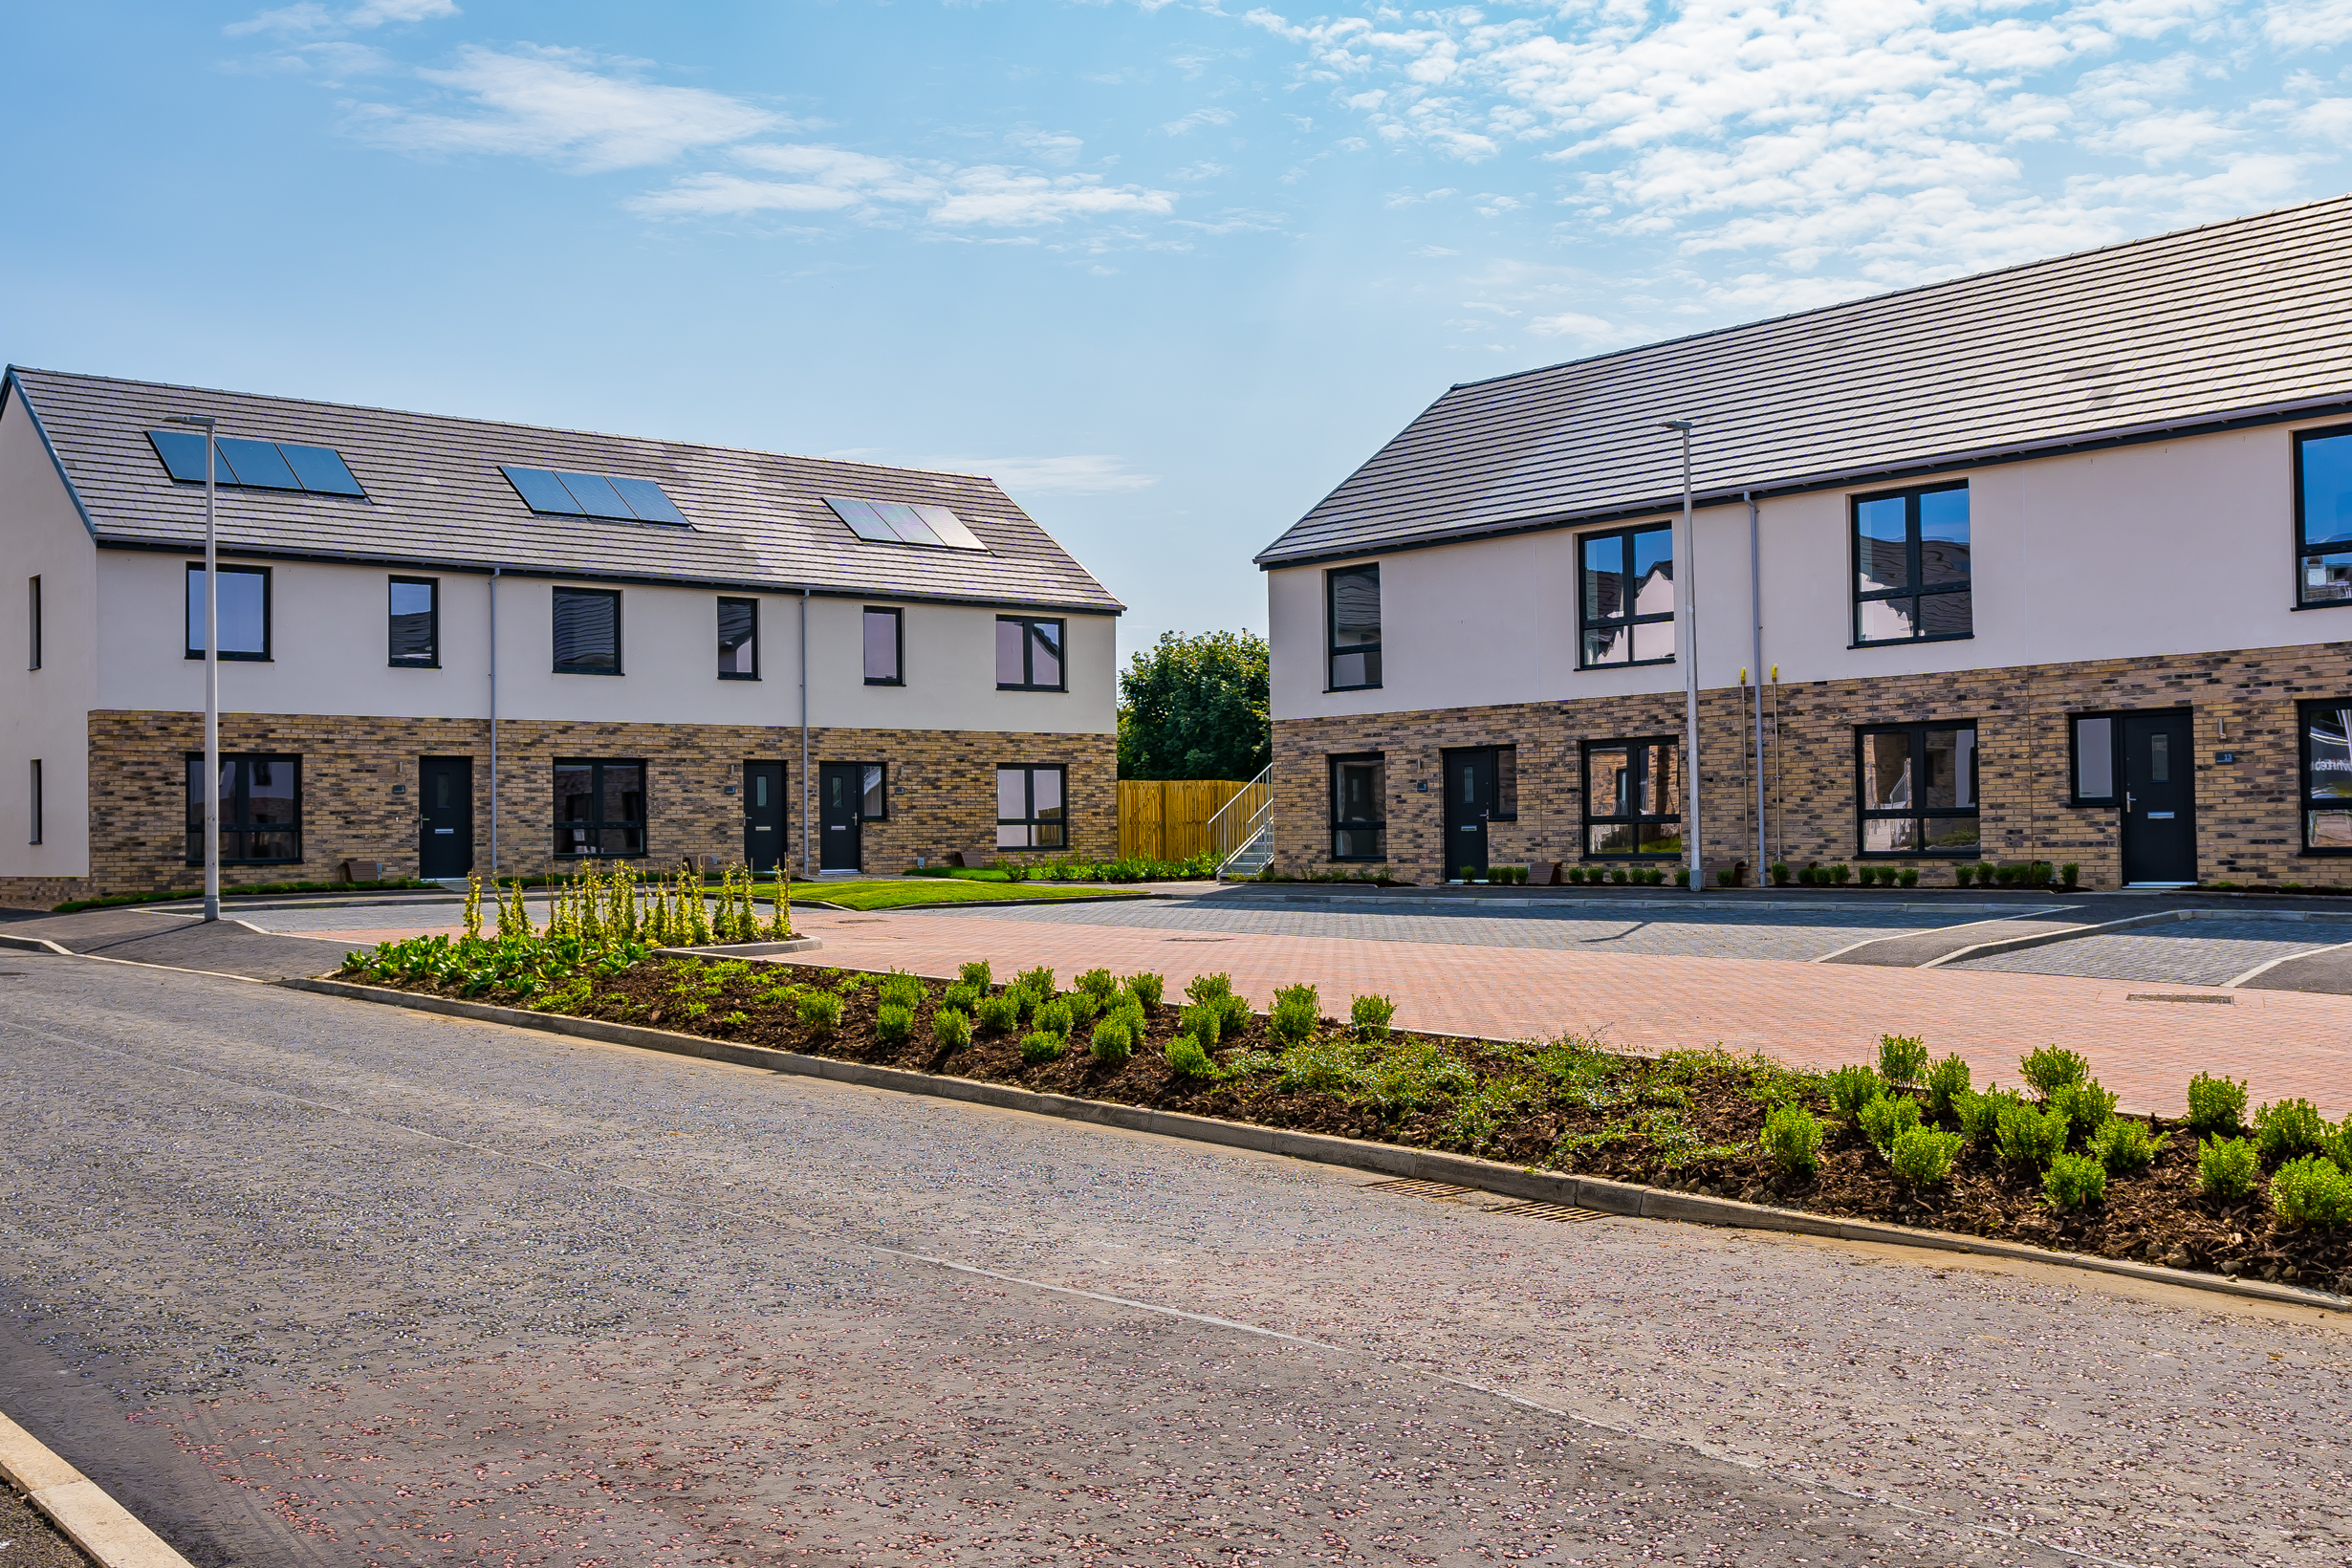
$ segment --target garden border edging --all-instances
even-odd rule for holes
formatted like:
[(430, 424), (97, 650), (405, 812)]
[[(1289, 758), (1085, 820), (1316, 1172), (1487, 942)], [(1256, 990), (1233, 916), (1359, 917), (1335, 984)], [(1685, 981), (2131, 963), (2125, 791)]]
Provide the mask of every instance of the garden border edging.
[(2044, 1249), (1989, 1238), (1811, 1213), (1586, 1176), (1520, 1167), (1474, 1157), (1034, 1091), (1004, 1084), (817, 1056), (679, 1033), (317, 978), (274, 981), (282, 988), (828, 1079), (852, 1085), (942, 1098), (1332, 1165), (1488, 1190), (1500, 1195), (1590, 1209), (1612, 1215), (1770, 1230), (2045, 1263), (2239, 1296), (2351, 1312), (2352, 1298), (2291, 1286)]

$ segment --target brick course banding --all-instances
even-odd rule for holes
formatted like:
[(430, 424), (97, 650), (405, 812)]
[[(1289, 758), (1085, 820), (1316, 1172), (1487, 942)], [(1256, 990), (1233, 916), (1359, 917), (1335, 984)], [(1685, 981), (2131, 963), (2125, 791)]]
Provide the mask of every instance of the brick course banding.
[[(655, 871), (694, 854), (739, 861), (744, 850), (743, 763), (783, 761), (787, 769), (785, 833), (792, 864), (799, 863), (801, 731), (788, 728), (501, 720), (499, 727), (499, 870), (532, 876), (581, 863), (553, 856), (554, 758), (643, 758), (647, 766), (647, 856), (629, 862)], [(489, 722), (318, 715), (223, 714), (223, 752), (283, 752), (302, 757), (302, 860), (223, 868), (223, 886), (338, 880), (344, 859), (379, 860), (387, 878), (418, 875), (418, 759), (427, 755), (473, 758), (475, 869), (489, 870)], [(809, 730), (810, 764), (880, 761), (887, 765), (888, 817), (862, 825), (863, 867), (891, 872), (956, 851), (994, 853), (996, 765), (1066, 766), (1072, 854), (1108, 859), (1117, 854), (1116, 742), (1114, 735), (837, 728)], [(167, 711), (99, 711), (90, 714), (90, 875), (81, 879), (0, 878), (0, 904), (43, 907), (71, 899), (196, 886), (203, 873), (185, 862), (185, 753), (202, 748), (202, 714)]]
[[(1978, 731), (1981, 859), (1998, 863), (2033, 860), (2078, 863), (2086, 885), (2115, 887), (2122, 880), (2120, 820), (2116, 808), (2069, 806), (2069, 721), (2075, 713), (2192, 709), (2198, 876), (2207, 881), (2352, 886), (2352, 859), (2300, 854), (2298, 702), (2352, 696), (2352, 642), (1795, 685), (1766, 689), (1766, 819), (1772, 853), (1793, 864), (1857, 862), (1855, 728), (1879, 724), (1974, 720)], [(1456, 747), (1516, 745), (1518, 820), (1490, 825), (1491, 864), (1581, 861), (1581, 742), (1684, 731), (1684, 699), (1672, 693), (1276, 721), (1274, 727), (1275, 862), (1286, 871), (1360, 869), (1330, 858), (1328, 756), (1378, 751), (1387, 759), (1387, 871), (1418, 883), (1445, 880), (1440, 751)], [(1753, 860), (1755, 811), (1750, 691), (1737, 686), (1701, 692), (1702, 847), (1707, 858)], [(1895, 859), (1920, 866), (1924, 882), (1949, 883), (1950, 859)]]

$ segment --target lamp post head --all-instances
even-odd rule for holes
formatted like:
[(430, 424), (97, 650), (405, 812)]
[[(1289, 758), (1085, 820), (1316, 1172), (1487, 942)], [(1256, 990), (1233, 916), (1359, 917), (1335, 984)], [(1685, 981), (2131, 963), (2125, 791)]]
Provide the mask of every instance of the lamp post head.
[(1660, 427), (1678, 431), (1688, 434), (1695, 428), (1694, 422), (1687, 420), (1666, 420), (1660, 423)]
[(188, 415), (173, 415), (167, 417), (167, 422), (179, 425), (202, 427), (209, 430), (215, 425), (215, 419), (211, 416)]

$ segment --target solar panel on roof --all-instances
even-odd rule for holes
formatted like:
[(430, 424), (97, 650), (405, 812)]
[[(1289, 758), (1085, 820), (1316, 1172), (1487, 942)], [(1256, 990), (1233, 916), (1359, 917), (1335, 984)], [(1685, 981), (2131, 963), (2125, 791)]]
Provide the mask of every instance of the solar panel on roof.
[(825, 497), (826, 503), (860, 538), (872, 542), (901, 542), (895, 530), (874, 511), (871, 505), (861, 500), (831, 497)]
[(688, 521), (655, 482), (623, 476), (611, 476), (610, 483), (640, 520), (684, 525)]
[(555, 514), (581, 514), (582, 508), (552, 471), (502, 465), (501, 470), (533, 512)]
[(621, 499), (608, 479), (600, 475), (557, 469), (556, 476), (578, 502), (583, 512), (590, 516), (635, 521), (635, 513)]
[(986, 550), (986, 545), (947, 508), (935, 505), (916, 505), (913, 509), (947, 547), (969, 550)]
[(862, 540), (982, 551), (988, 548), (947, 508), (934, 505), (863, 500), (827, 496), (823, 500)]
[[(365, 497), (365, 493), (335, 448), (218, 435), (213, 444), (216, 450), (214, 483), (225, 488), (249, 488)], [(148, 430), (147, 437), (174, 481), (202, 484), (206, 477), (206, 441), (203, 435), (190, 430)]]
[(589, 516), (618, 520), (654, 522), (688, 526), (688, 521), (656, 482), (633, 477), (502, 466), (501, 470), (534, 513)]
[(877, 501), (868, 503), (879, 516), (893, 529), (903, 543), (937, 546), (944, 542), (918, 515), (912, 506), (902, 503)]

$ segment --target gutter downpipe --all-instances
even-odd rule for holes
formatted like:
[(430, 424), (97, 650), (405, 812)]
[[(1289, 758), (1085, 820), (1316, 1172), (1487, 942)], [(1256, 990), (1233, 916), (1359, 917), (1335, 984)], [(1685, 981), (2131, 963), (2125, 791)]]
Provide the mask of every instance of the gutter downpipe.
[(803, 880), (812, 880), (810, 823), (809, 818), (810, 789), (809, 769), (810, 746), (810, 723), (808, 661), (808, 621), (810, 591), (804, 584), (799, 610), (799, 679), (800, 688), (801, 786), (800, 790), (803, 847)]
[(499, 810), (498, 722), (498, 660), (497, 590), (503, 567), (493, 566), (489, 584), (490, 687), (489, 759), (490, 829), (489, 839), (491, 882), (495, 887), (499, 870), (498, 835)]
[(1687, 817), (1685, 834), (1688, 891), (1698, 895), (1704, 888), (1702, 870), (1699, 693), (1695, 577), (1695, 529), (1691, 448), (1694, 421), (1668, 420), (1662, 426), (1679, 432), (1682, 448), (1683, 489), (1682, 534), (1675, 562), (1678, 632), (1677, 655), (1683, 665), (1686, 716), (1685, 766), (1687, 785)]
[(1751, 562), (1753, 626), (1753, 666), (1758, 677), (1753, 688), (1756, 831), (1756, 856), (1751, 875), (1754, 886), (1766, 885), (1766, 850), (1763, 708), (1763, 623), (1760, 572), (1759, 508), (1751, 491), (1741, 492), (1748, 509)]

